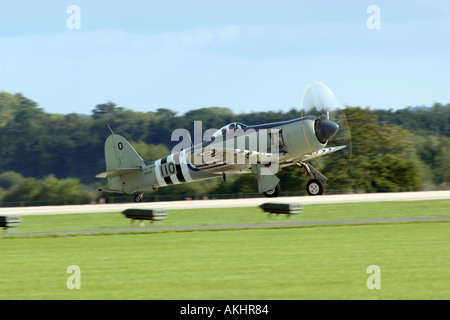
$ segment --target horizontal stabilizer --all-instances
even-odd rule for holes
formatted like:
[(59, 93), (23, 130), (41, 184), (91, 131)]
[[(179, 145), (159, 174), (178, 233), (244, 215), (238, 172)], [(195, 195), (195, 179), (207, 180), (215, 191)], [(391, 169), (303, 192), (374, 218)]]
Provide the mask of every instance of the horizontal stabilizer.
[(112, 178), (126, 175), (140, 171), (141, 167), (136, 167), (132, 168), (122, 168), (113, 170), (109, 170), (105, 172), (100, 173), (95, 176), (98, 178)]

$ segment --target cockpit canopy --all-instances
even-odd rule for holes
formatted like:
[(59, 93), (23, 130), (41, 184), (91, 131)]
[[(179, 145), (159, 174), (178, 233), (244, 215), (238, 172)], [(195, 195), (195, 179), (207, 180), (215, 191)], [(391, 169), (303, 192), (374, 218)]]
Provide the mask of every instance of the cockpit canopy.
[(230, 132), (239, 129), (245, 130), (248, 126), (244, 124), (237, 122), (233, 122), (223, 127), (215, 132), (212, 136), (212, 137), (216, 137), (221, 135), (225, 135)]

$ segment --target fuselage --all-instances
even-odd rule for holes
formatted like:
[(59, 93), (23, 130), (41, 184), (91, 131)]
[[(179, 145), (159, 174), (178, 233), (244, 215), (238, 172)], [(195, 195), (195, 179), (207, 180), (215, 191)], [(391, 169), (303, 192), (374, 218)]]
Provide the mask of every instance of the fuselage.
[(310, 154), (324, 147), (328, 139), (336, 133), (338, 128), (335, 123), (312, 116), (308, 116), (287, 121), (250, 126), (231, 124), (213, 134), (209, 140), (173, 153), (156, 161), (148, 162), (144, 161), (139, 170), (133, 173), (108, 179), (110, 189), (126, 193), (143, 192), (170, 185), (213, 178), (224, 175), (252, 172), (252, 166), (261, 163), (278, 169), (301, 160), (305, 155)]

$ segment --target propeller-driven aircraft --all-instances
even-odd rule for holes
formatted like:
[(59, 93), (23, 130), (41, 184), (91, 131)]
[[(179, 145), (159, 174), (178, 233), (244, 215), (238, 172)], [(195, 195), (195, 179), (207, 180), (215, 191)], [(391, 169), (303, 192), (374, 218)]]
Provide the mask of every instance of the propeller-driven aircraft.
[[(137, 194), (134, 198), (136, 202), (142, 201), (144, 192), (153, 191), (162, 187), (223, 176), (224, 181), (227, 175), (243, 173), (253, 173), (257, 176), (258, 191), (268, 197), (277, 197), (281, 189), (276, 173), (285, 166), (297, 165), (304, 170), (309, 179), (306, 188), (308, 195), (322, 195), (328, 179), (310, 164), (309, 160), (344, 149), (346, 145), (327, 147), (327, 143), (339, 130), (339, 125), (329, 119), (329, 112), (322, 116), (306, 116), (286, 121), (254, 125), (246, 125), (239, 122), (233, 122), (214, 132), (200, 143), (193, 145), (190, 139), (186, 138), (172, 150), (171, 154), (163, 158), (150, 162), (143, 160), (128, 141), (120, 135), (112, 133), (105, 142), (105, 151), (106, 171), (95, 176), (107, 179), (109, 189), (101, 191), (131, 194)], [(302, 111), (305, 105), (327, 109), (331, 105), (335, 106), (337, 100), (329, 89), (322, 82), (315, 82), (312, 86), (308, 86), (303, 95)]]

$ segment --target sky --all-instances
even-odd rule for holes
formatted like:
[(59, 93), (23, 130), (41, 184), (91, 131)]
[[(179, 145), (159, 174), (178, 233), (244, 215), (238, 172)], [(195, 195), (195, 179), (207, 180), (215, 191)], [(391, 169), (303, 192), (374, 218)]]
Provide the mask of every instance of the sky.
[(312, 1), (288, 0), (226, 0), (103, 1), (66, 0), (14, 1), (0, 0), (0, 91), (19, 93), (36, 102), (48, 113), (70, 114), (68, 113), (91, 114), (96, 105), (110, 101), (127, 109), (146, 112), (168, 107), (181, 115), (190, 110), (213, 106), (226, 107), (237, 113), (299, 109), (305, 87), (315, 81), (323, 81), (344, 105), (367, 107), (374, 109), (399, 109), (411, 106), (430, 106), (437, 102), (450, 104), (450, 1), (437, 1), (326, 0)]

